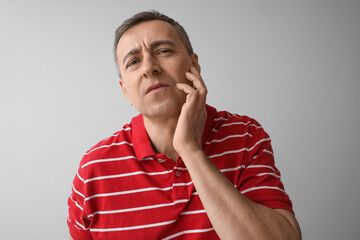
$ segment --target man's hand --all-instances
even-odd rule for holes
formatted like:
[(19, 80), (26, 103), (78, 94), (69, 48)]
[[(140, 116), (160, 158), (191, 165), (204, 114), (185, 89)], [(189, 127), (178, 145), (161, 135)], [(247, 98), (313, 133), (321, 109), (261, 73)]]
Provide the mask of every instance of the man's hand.
[(190, 71), (185, 74), (186, 78), (193, 83), (193, 87), (185, 83), (178, 83), (177, 88), (183, 91), (187, 94), (186, 101), (182, 107), (180, 116), (179, 117), (173, 140), (173, 146), (177, 153), (181, 156), (183, 152), (190, 151), (198, 150), (202, 150), (201, 140), (204, 129), (206, 118), (206, 101), (207, 89), (202, 78), (201, 77), (199, 71), (197, 71), (195, 67), (191, 67)]

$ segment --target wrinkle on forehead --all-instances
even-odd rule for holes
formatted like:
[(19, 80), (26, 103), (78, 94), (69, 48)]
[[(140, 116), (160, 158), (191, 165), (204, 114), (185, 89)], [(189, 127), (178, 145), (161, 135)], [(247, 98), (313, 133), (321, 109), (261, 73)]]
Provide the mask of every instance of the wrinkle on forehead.
[[(173, 41), (167, 40), (158, 40), (154, 41), (149, 44), (150, 46), (150, 50), (154, 49), (160, 46), (165, 45), (170, 46), (174, 48), (176, 47), (176, 45)], [(125, 56), (122, 62), (124, 64), (127, 58), (132, 57), (130, 56), (135, 55), (141, 52), (140, 51), (138, 48), (133, 48), (135, 49), (131, 49)]]

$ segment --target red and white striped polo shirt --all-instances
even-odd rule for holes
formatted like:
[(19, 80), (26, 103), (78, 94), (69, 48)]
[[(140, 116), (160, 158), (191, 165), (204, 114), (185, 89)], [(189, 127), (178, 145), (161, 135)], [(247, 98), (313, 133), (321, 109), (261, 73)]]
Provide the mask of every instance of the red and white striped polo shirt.
[[(73, 182), (72, 193), (69, 198), (68, 224), (71, 236), (76, 240), (89, 239), (219, 239), (209, 220), (190, 177), (186, 167), (180, 157), (176, 162), (162, 154), (155, 153), (152, 147), (145, 128), (142, 115), (138, 115), (120, 131), (98, 143), (85, 154)], [(292, 211), (292, 204), (280, 180), (280, 173), (275, 167), (270, 138), (260, 125), (254, 120), (245, 116), (241, 116), (224, 111), (217, 112), (215, 108), (207, 106), (207, 119), (203, 136), (204, 151), (211, 160), (218, 168), (233, 184), (240, 192), (253, 201), (272, 208), (282, 208)]]

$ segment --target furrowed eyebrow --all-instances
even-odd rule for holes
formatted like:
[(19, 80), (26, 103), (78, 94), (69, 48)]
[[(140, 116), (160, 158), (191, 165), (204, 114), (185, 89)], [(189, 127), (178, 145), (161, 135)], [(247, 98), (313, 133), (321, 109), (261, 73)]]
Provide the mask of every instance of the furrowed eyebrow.
[(135, 49), (130, 50), (123, 59), (123, 64), (125, 64), (126, 59), (133, 55), (138, 54), (140, 52), (139, 49), (135, 48)]
[[(150, 44), (150, 48), (152, 49), (162, 45), (168, 45), (172, 47), (174, 47), (176, 46), (175, 43), (169, 40), (157, 40), (159, 41), (155, 41)], [(141, 51), (137, 48), (133, 48), (135, 49), (130, 50), (123, 59), (123, 64), (125, 64), (126, 59), (133, 55), (137, 54)]]
[(150, 44), (151, 49), (152, 48), (155, 48), (161, 45), (168, 45), (172, 47), (175, 47), (175, 43), (169, 40), (157, 40), (159, 41), (155, 41)]

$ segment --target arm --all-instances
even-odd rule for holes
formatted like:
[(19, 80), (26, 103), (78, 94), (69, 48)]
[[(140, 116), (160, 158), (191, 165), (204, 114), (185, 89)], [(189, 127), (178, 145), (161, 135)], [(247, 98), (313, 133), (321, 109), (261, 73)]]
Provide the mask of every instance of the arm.
[(175, 149), (182, 158), (187, 167), (197, 191), (209, 218), (214, 228), (221, 239), (301, 239), (300, 229), (294, 216), (289, 210), (273, 209), (253, 202), (241, 194), (233, 185), (217, 168), (208, 158), (202, 150), (201, 139), (206, 117), (205, 103), (207, 91), (205, 85), (200, 76), (199, 72), (192, 68), (190, 73), (186, 74), (187, 79), (193, 82), (194, 89), (187, 85), (179, 83), (178, 88), (188, 94), (186, 103), (183, 106), (182, 110), (175, 133), (173, 143)]
[[(275, 210), (253, 202), (241, 194), (216, 167), (211, 162), (202, 151), (195, 151), (193, 152), (183, 153), (183, 160), (189, 171), (200, 198), (208, 215), (210, 220), (221, 239), (300, 239), (300, 231), (296, 220), (292, 213), (287, 210)], [(196, 161), (191, 160), (196, 159)]]
[(67, 222), (69, 229), (70, 239), (93, 239), (90, 232), (88, 228), (90, 224), (90, 219), (84, 218), (87, 214), (84, 210), (87, 206), (84, 204), (85, 194), (85, 187), (84, 182), (80, 176), (85, 176), (80, 166), (78, 171), (74, 178), (72, 186), (72, 192), (68, 199), (68, 215)]

